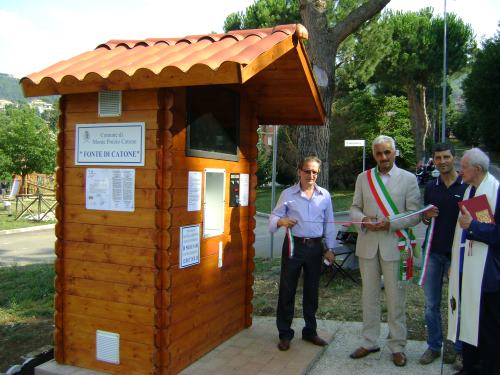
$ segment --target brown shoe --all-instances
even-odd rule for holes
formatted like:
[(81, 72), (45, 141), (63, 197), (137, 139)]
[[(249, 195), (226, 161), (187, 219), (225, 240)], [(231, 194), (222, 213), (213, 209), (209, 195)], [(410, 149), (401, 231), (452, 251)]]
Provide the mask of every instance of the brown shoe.
[(302, 339), (311, 343), (318, 346), (327, 346), (328, 344), (328, 343), (317, 335), (316, 336), (310, 337), (304, 337), (303, 335)]
[(280, 340), (277, 346), (280, 351), (285, 351), (289, 350), (290, 346), (290, 340), (286, 339), (280, 339)]
[(350, 358), (355, 359), (359, 359), (365, 357), (370, 354), (372, 353), (379, 352), (380, 350), (380, 348), (367, 349), (363, 347), (360, 347), (350, 354)]
[(395, 365), (399, 367), (402, 367), (406, 365), (407, 360), (406, 355), (402, 352), (392, 353), (392, 360)]

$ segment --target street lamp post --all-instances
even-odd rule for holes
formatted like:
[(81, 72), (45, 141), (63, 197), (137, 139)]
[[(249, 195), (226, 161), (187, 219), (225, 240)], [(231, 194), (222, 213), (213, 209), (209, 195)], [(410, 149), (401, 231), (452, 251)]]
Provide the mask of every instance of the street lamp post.
[[(278, 137), (278, 125), (274, 125), (273, 128), (272, 152), (272, 185), (271, 208), (271, 212), (276, 204), (276, 179), (277, 159)], [(274, 233), (271, 232), (270, 243), (270, 258), (273, 258), (274, 236)]]
[(446, 120), (447, 96), (446, 98), (447, 92), (447, 85), (446, 81), (447, 75), (447, 19), (446, 4), (446, 0), (444, 0), (444, 28), (443, 51), (443, 94), (442, 117), (442, 142), (446, 142)]

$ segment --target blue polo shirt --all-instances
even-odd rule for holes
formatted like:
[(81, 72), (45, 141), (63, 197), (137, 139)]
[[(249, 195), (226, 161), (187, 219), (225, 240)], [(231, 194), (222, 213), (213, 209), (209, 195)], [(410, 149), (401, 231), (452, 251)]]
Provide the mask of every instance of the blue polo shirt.
[(427, 183), (424, 194), (424, 205), (432, 204), (439, 208), (439, 214), (436, 219), (433, 238), (431, 245), (431, 252), (437, 254), (444, 255), (451, 257), (452, 248), (454, 233), (457, 221), (459, 210), (458, 202), (462, 200), (465, 191), (468, 185), (462, 181), (462, 177), (458, 176), (454, 183), (447, 187), (440, 177)]

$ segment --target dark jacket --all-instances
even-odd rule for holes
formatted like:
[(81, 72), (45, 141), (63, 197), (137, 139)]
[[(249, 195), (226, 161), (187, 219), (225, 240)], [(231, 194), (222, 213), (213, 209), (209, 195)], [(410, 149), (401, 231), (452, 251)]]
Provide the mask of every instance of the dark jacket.
[(482, 293), (500, 292), (500, 188), (497, 192), (497, 199), (494, 217), (495, 224), (482, 223), (475, 220), (472, 221), (466, 235), (467, 239), (482, 242), (489, 245), (484, 271), (482, 285)]

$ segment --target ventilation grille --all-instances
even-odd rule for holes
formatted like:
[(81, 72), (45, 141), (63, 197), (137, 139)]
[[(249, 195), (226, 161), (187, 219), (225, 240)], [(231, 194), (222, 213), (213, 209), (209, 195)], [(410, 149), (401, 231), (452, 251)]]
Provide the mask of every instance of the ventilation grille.
[(100, 91), (99, 94), (99, 106), (98, 111), (99, 117), (112, 117), (121, 116), (122, 106), (122, 91)]
[(115, 364), (120, 364), (119, 345), (120, 335), (116, 333), (109, 332), (97, 330), (96, 333), (96, 360)]

